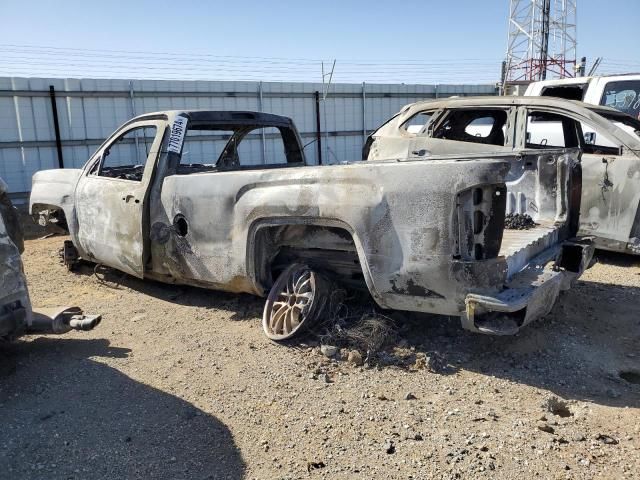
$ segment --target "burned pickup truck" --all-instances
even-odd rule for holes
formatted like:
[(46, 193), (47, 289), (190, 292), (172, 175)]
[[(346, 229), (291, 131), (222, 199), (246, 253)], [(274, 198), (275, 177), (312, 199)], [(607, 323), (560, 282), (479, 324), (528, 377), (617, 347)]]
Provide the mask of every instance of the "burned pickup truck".
[(60, 307), (32, 309), (21, 257), (24, 247), (23, 233), (17, 212), (8, 196), (7, 186), (0, 177), (0, 341), (6, 341), (13, 340), (24, 334), (63, 334), (73, 329), (80, 330), (92, 330), (100, 321), (101, 317), (97, 315), (84, 315), (79, 307)]
[[(67, 262), (80, 258), (112, 267), (138, 277), (221, 290), (267, 296), (263, 320), (264, 333), (276, 340), (288, 338), (321, 317), (333, 281), (365, 286), (381, 308), (461, 316), (464, 328), (483, 333), (511, 334), (530, 321), (549, 312), (560, 290), (568, 288), (589, 264), (593, 250), (589, 243), (572, 239), (577, 230), (580, 192), (578, 150), (539, 151), (524, 160), (509, 153), (445, 156), (428, 160), (401, 157), (375, 161), (357, 161), (336, 165), (307, 165), (297, 130), (289, 118), (257, 112), (167, 111), (138, 116), (117, 129), (97, 150), (82, 169), (41, 171), (34, 175), (30, 211), (69, 229), (72, 244), (68, 245)], [(519, 195), (538, 199), (540, 227), (516, 233), (504, 230), (505, 210), (510, 193), (507, 184)]]

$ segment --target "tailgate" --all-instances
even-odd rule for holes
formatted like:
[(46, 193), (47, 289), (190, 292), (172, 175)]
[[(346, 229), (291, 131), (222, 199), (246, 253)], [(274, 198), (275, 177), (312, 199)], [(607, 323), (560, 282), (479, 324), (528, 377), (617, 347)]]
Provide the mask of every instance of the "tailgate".
[[(507, 219), (499, 255), (505, 257), (508, 267), (508, 278), (523, 269), (534, 257), (572, 237), (577, 233), (580, 205), (581, 184), (580, 149), (555, 149), (551, 150), (526, 150), (514, 160), (506, 180), (507, 193), (506, 210)], [(526, 216), (531, 217), (532, 222), (528, 220)]]

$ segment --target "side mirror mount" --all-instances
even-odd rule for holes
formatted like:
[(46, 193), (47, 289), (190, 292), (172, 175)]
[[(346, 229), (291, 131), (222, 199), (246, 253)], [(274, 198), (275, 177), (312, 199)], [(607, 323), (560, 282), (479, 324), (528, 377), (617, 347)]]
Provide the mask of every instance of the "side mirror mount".
[(596, 132), (584, 132), (583, 137), (584, 137), (584, 141), (586, 144), (595, 145), (596, 143)]

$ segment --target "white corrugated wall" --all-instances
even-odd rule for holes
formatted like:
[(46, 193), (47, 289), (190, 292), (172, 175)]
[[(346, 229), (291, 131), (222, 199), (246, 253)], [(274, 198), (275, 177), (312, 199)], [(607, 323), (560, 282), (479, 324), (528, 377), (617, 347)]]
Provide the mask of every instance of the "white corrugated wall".
[[(330, 86), (326, 100), (322, 101), (323, 84), (317, 83), (301, 83), (125, 80), (113, 79), (59, 79), (0, 77), (0, 176), (7, 182), (12, 193), (29, 192), (32, 174), (41, 169), (59, 168), (49, 87), (54, 86), (65, 167), (81, 167), (99, 144), (121, 124), (132, 116), (153, 111), (175, 109), (242, 110), (262, 111), (292, 117), (306, 144), (316, 138), (316, 112), (315, 91), (320, 92), (320, 106), (323, 164), (359, 159), (365, 134), (376, 128), (404, 105), (423, 99), (456, 95), (495, 95), (494, 85), (334, 84)], [(317, 163), (317, 145), (311, 144), (305, 150), (309, 162)]]

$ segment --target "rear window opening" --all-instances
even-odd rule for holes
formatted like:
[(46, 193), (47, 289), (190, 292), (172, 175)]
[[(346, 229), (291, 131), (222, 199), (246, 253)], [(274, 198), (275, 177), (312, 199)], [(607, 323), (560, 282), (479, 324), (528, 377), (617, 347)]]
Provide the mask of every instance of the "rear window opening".
[(556, 97), (565, 99), (570, 100), (575, 100), (582, 101), (584, 98), (588, 84), (584, 83), (583, 84), (555, 86), (544, 87), (541, 92), (541, 96)]
[[(594, 112), (612, 122), (618, 127), (631, 134), (636, 136), (640, 138), (640, 120), (627, 115), (615, 113), (605, 112), (601, 110), (596, 109), (592, 109)], [(583, 132), (585, 129), (583, 124), (583, 126)]]
[(246, 125), (221, 125), (201, 124), (197, 123), (189, 126), (185, 135), (179, 164), (176, 173), (183, 174), (212, 171), (222, 171), (256, 168), (278, 167), (303, 164), (303, 159), (297, 139), (290, 129), (272, 126)]
[(451, 111), (433, 134), (434, 138), (486, 144), (500, 146), (504, 146), (505, 142), (505, 134), (507, 118), (507, 111), (498, 109), (475, 110), (467, 110), (461, 109)]

